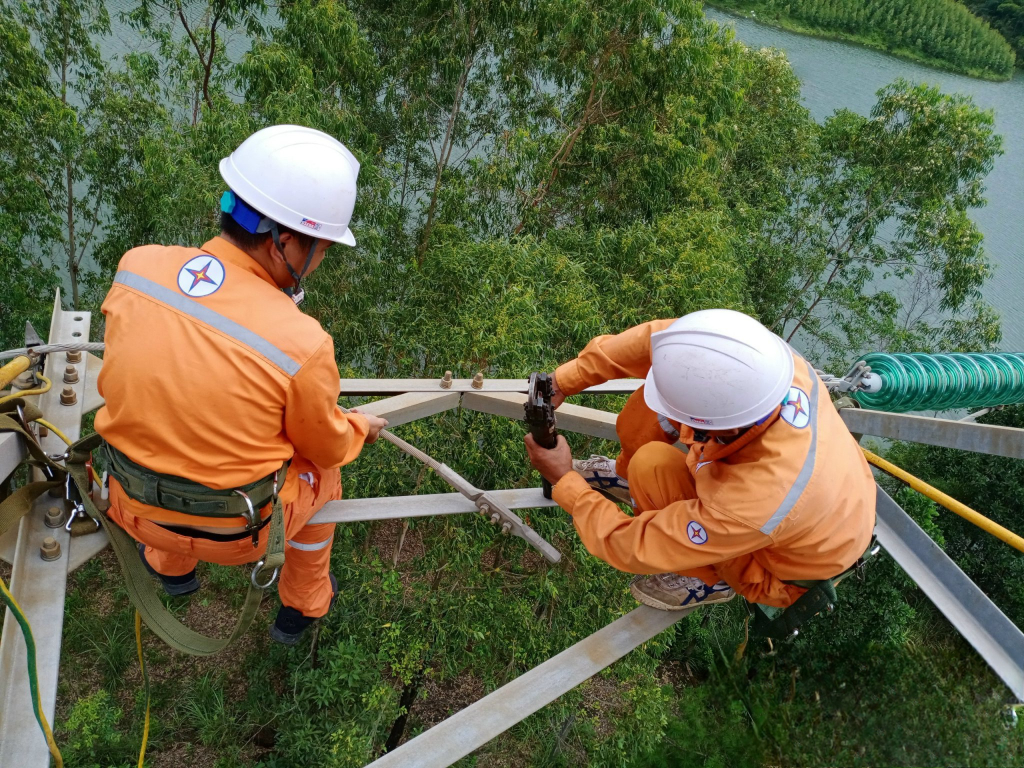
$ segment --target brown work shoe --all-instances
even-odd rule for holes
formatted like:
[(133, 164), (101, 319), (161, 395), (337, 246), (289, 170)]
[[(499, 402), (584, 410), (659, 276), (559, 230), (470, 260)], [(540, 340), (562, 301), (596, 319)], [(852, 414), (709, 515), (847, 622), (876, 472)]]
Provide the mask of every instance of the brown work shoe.
[(590, 486), (611, 500), (618, 503), (633, 504), (627, 480), (617, 475), (615, 467), (615, 460), (605, 456), (597, 455), (591, 455), (590, 459), (580, 460), (573, 460), (572, 465), (574, 470), (583, 476)]
[(724, 581), (710, 587), (697, 577), (687, 577), (672, 573), (665, 573), (648, 576), (636, 576), (630, 584), (631, 593), (641, 603), (661, 610), (676, 611), (695, 607), (699, 605), (728, 602), (737, 595)]

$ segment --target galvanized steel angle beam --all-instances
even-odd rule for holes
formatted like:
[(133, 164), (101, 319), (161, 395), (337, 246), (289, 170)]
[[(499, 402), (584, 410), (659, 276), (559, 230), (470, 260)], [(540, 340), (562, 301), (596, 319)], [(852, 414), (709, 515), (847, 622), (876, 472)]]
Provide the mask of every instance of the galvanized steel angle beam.
[[(38, 677), (43, 709), (48, 719), (53, 722), (59, 666), (67, 572), (73, 541), (64, 529), (49, 529), (43, 523), (43, 513), (55, 500), (44, 495), (20, 522), (12, 564), (11, 591), (20, 604), (32, 625), (36, 644)], [(50, 753), (36, 723), (30, 702), (24, 641), (12, 615), (7, 611), (0, 646), (0, 766), (44, 767), (50, 765)], [(70, 364), (62, 352), (47, 355), (46, 374), (53, 383), (51, 390), (40, 397), (39, 404), (46, 418), (73, 440), (79, 438), (87, 375), (86, 364), (78, 363), (78, 382), (63, 383), (65, 368)], [(52, 316), (49, 343), (88, 341), (91, 317), (87, 312), (63, 312), (58, 291)], [(41, 559), (39, 553), (43, 539), (51, 536), (59, 542), (62, 552), (59, 559), (47, 562)], [(62, 454), (66, 447), (52, 432), (40, 441), (47, 453)], [(74, 396), (74, 404), (61, 404), (61, 393), (67, 388)]]
[(838, 411), (851, 433), (868, 435), (1013, 458), (1024, 458), (1024, 430), (1008, 427), (933, 418), (847, 407)]
[[(329, 502), (310, 520), (311, 524), (330, 523), (346, 523), (379, 520), (475, 513), (479, 512), (477, 505), (460, 493), (449, 493), (358, 499), (347, 499)], [(509, 509), (531, 509), (557, 506), (556, 502), (544, 498), (540, 488), (491, 490), (487, 494)]]
[(1024, 635), (991, 600), (893, 500), (879, 487), (877, 491), (877, 533), (879, 541), (886, 550), (1003, 681), (1019, 701), (1024, 701)]
[(15, 469), (19, 466), (26, 456), (27, 452), (19, 435), (11, 433), (2, 433), (0, 437), (0, 483), (7, 479)]
[(435, 392), (431, 393), (411, 392), (357, 406), (360, 411), (387, 419), (392, 427), (396, 426), (458, 408), (460, 404), (461, 394), (456, 392)]
[[(619, 441), (615, 429), (617, 414), (602, 410), (566, 403), (555, 411), (557, 427), (560, 431), (575, 432), (614, 441)], [(526, 393), (468, 393), (463, 395), (462, 405), (466, 409), (519, 420), (523, 420), (525, 415), (523, 406), (526, 401)]]
[(579, 642), (370, 764), (367, 768), (445, 768), (471, 753), (527, 717), (579, 685), (637, 647), (671, 626), (696, 608), (671, 612), (641, 606)]
[[(521, 392), (525, 394), (528, 390), (528, 379), (484, 379), (475, 387), (473, 379), (452, 379), (449, 386), (442, 386), (442, 379), (341, 379), (341, 396), (363, 396), (397, 394), (411, 392), (437, 392), (441, 391), (463, 393), (482, 392), (486, 393)], [(644, 383), (643, 379), (615, 379), (584, 390), (585, 394), (631, 394)]]

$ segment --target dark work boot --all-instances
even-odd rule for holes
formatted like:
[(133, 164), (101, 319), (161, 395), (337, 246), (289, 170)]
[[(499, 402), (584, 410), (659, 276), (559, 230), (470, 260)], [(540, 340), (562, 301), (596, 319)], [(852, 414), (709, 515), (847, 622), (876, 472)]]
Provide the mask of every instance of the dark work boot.
[[(296, 609), (282, 604), (277, 614), (274, 624), (270, 627), (269, 634), (274, 641), (290, 646), (296, 645), (305, 631), (317, 618), (307, 617)], [(335, 603), (338, 592), (338, 585), (334, 574), (329, 574), (332, 590), (332, 597), (328, 609), (328, 614)]]
[(184, 575), (178, 576), (166, 576), (159, 573), (147, 562), (145, 555), (145, 545), (139, 542), (138, 549), (140, 559), (149, 573), (159, 578), (166, 593), (172, 596), (180, 596), (192, 594), (201, 587), (195, 569)]

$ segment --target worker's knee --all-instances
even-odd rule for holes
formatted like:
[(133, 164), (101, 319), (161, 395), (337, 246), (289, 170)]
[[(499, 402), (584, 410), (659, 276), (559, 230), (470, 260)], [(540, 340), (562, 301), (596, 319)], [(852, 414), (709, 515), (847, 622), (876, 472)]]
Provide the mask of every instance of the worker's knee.
[(628, 473), (628, 481), (631, 494), (638, 508), (642, 510), (659, 509), (677, 501), (695, 497), (695, 489), (686, 464), (686, 455), (676, 447), (662, 442), (650, 442), (639, 448), (630, 461)]
[(686, 455), (676, 447), (662, 442), (649, 442), (636, 451), (631, 462), (628, 479), (631, 487), (636, 483), (644, 484), (656, 479), (661, 474), (668, 472), (688, 472), (686, 465)]

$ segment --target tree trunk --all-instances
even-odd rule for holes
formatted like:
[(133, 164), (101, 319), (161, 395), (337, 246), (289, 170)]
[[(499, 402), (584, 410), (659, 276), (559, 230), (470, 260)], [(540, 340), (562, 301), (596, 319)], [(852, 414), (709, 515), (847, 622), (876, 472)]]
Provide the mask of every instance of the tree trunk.
[(416, 254), (418, 263), (421, 263), (429, 242), (434, 222), (443, 174), (451, 155), (454, 143), (454, 131), (456, 122), (461, 110), (462, 101), (469, 74), (474, 63), (476, 51), (472, 44), (475, 31), (475, 25), (472, 21), (470, 25), (468, 44), (470, 49), (465, 56), (463, 70), (458, 83), (450, 112), (448, 117), (445, 134), (437, 164), (437, 170), (426, 219)]

